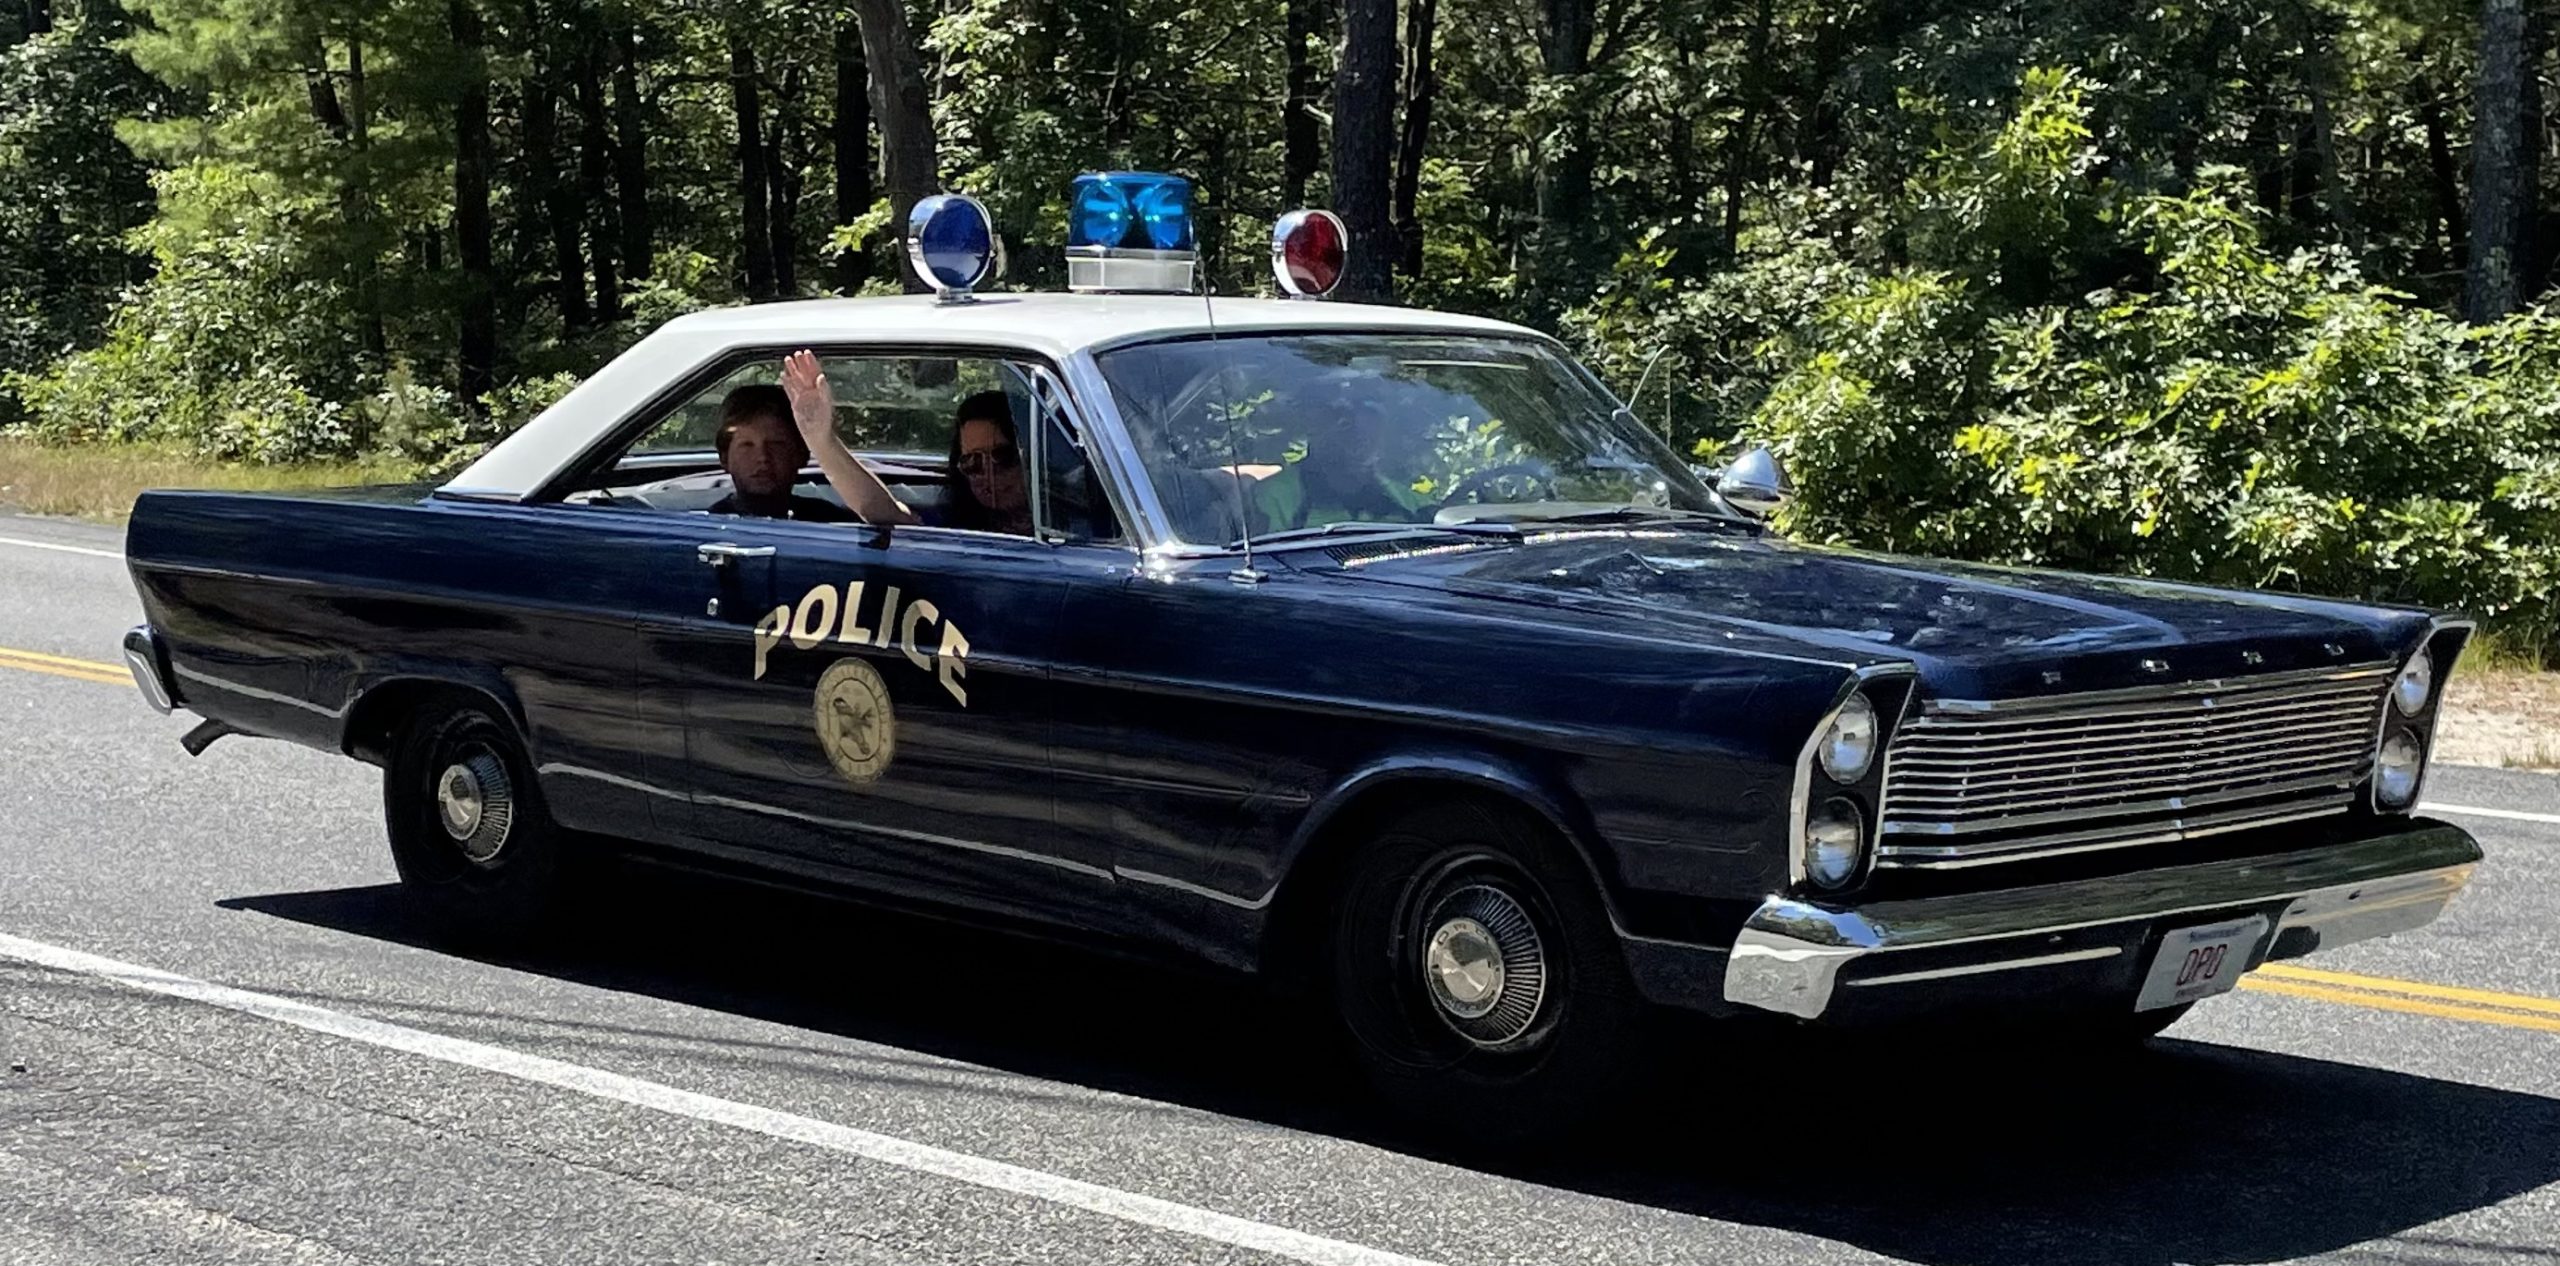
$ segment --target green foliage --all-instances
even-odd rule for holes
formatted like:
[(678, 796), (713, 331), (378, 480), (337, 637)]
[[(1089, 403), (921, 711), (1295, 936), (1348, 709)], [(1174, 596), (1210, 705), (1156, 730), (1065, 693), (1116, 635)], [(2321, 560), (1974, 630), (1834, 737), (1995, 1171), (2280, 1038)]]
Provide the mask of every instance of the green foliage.
[[(2560, 564), (2560, 320), (2534, 312), (2476, 332), (2400, 293), (2367, 285), (2343, 250), (2270, 252), (2249, 212), (2226, 190), (2130, 197), (2103, 219), (2117, 241), (2077, 236), (2075, 208), (2103, 200), (2085, 142), (2014, 148), (2001, 139), (1987, 147), (2006, 171), (1994, 180), (1957, 150), (1918, 187), (1985, 189), (1965, 206), (1973, 231), (1937, 248), (1942, 269), (1906, 265), (1844, 290), (1790, 338), (1792, 361), (1749, 426), (1785, 458), (1800, 492), (1784, 523), (1808, 538), (1915, 552), (2457, 607), (2551, 644)], [(2139, 254), (2150, 289), (2096, 289), (2075, 300), (2015, 301), (1998, 283), (2025, 243), (2057, 256), (2068, 245)], [(2031, 81), (2021, 119), (2000, 132), (2068, 139), (2076, 129), (2034, 119), (2054, 103)]]
[[(0, 206), (11, 210), (0, 217), (0, 376), (31, 372), (96, 337), (120, 291), (143, 276), (144, 259), (128, 247), (123, 235), (148, 217), (150, 193), (143, 164), (115, 137), (115, 119), (157, 113), (167, 105), (166, 95), (112, 48), (121, 25), (110, 5), (75, 20), (69, 13), (55, 29), (0, 51)], [(17, 400), (0, 385), (0, 425), (16, 420)]]
[[(1430, 130), (1414, 180), (1420, 269), (1395, 281), (1400, 301), (1554, 327), (1668, 439), (1706, 459), (1753, 435), (1780, 441), (1805, 488), (1799, 531), (1895, 548), (2462, 604), (2548, 645), (2560, 476), (2560, 316), (2540, 309), (2476, 331), (2457, 325), (2478, 37), (2474, 0), (2183, 0), (2179, 3), (1608, 0), (1544, 8), (1443, 0), (1432, 45)], [(56, 441), (140, 439), (223, 457), (286, 461), (354, 456), (421, 471), (449, 470), (665, 319), (744, 298), (748, 241), (776, 239), (782, 297), (896, 291), (899, 248), (876, 147), (839, 157), (832, 135), (848, 9), (811, 0), (57, 0), (41, 36), (0, 18), (0, 281), (0, 427)], [(1208, 280), (1220, 294), (1268, 292), (1267, 228), (1292, 204), (1328, 201), (1330, 152), (1294, 173), (1283, 127), (1293, 56), (1327, 120), (1340, 7), (1208, 0), (954, 0), (912, 12), (944, 185), (988, 204), (1011, 253), (1005, 287), (1058, 288), (1069, 177), (1083, 169), (1144, 165), (1192, 177)], [(495, 304), (494, 391), (464, 399), (464, 325), (484, 284)], [(463, 207), (474, 171), (488, 186), (488, 272), (467, 271)], [(774, 211), (749, 235), (741, 158), (766, 159)], [(734, 48), (754, 59), (757, 143), (740, 144)], [(645, 259), (622, 258), (621, 219), (636, 208), (649, 227)], [(486, 110), (486, 168), (464, 161), (464, 121)], [(1290, 12), (1317, 15), (1300, 48), (1285, 47)]]

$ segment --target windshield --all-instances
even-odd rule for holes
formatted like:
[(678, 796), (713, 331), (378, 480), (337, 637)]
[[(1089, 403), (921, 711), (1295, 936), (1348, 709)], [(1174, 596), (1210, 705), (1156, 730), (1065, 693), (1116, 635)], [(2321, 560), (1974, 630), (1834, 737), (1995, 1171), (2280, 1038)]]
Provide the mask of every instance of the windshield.
[(1323, 333), (1237, 336), (1140, 344), (1097, 356), (1144, 468), (1183, 540), (1234, 546), (1247, 526), (1256, 535), (1362, 524), (1418, 524), (1555, 517), (1620, 509), (1713, 511), (1717, 506), (1695, 474), (1569, 361), (1533, 342), (1476, 336)]

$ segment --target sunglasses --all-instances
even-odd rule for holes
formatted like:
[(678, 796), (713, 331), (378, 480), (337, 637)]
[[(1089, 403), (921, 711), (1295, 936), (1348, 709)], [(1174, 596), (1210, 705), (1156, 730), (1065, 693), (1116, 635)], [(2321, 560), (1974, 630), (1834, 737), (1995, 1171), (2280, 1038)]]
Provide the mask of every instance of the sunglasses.
[(974, 476), (987, 474), (1000, 470), (1010, 471), (1019, 465), (1020, 457), (1017, 447), (1007, 442), (987, 450), (965, 453), (959, 458), (958, 469), (964, 474)]

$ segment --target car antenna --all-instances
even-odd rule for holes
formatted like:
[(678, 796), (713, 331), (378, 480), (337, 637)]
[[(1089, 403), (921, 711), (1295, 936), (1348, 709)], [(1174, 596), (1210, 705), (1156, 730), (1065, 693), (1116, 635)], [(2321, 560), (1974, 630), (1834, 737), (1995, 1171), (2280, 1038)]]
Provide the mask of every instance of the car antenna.
[(1230, 579), (1239, 584), (1259, 584), (1268, 575), (1255, 566), (1250, 508), (1244, 490), (1245, 477), (1242, 471), (1243, 446), (1237, 432), (1238, 422), (1228, 388), (1228, 377), (1224, 372), (1214, 311), (1214, 283), (1211, 268), (1200, 269), (1200, 292), (1203, 302), (1208, 339), (1212, 349), (1210, 361), (1215, 394), (1229, 433), (1229, 473), (1234, 491), (1243, 556), (1241, 565), (1230, 572)]

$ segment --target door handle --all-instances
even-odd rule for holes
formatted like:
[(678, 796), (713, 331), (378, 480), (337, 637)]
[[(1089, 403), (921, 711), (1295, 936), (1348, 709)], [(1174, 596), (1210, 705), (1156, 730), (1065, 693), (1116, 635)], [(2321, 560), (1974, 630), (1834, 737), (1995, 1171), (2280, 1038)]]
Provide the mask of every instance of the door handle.
[(775, 555), (776, 550), (773, 546), (752, 547), (742, 546), (727, 542), (703, 543), (697, 547), (698, 561), (717, 567), (724, 566), (734, 560), (752, 558), (767, 558)]

